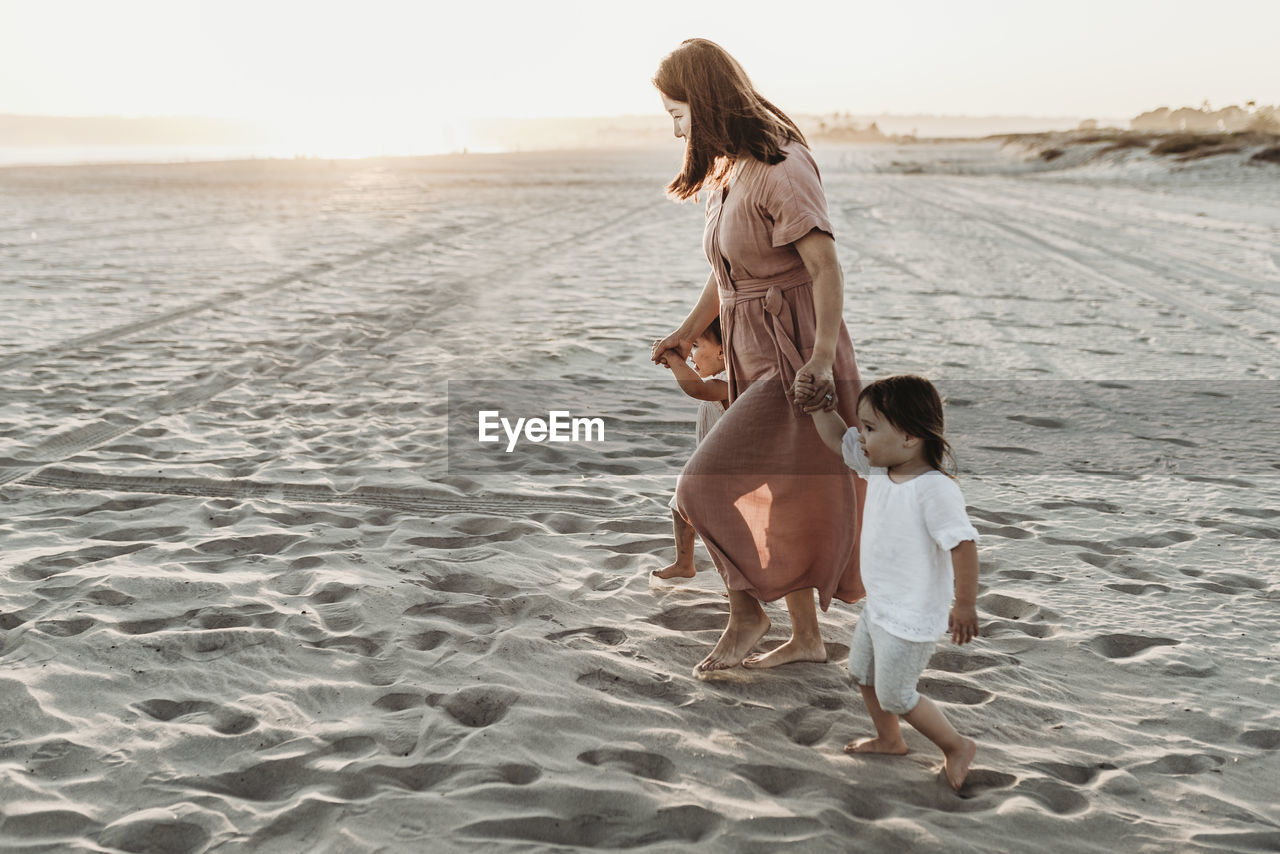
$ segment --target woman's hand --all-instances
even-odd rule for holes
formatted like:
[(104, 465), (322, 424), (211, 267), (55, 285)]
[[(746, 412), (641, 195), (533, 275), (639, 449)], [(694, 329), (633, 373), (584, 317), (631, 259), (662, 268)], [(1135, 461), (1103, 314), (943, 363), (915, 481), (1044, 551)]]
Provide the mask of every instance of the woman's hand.
[(656, 364), (665, 366), (665, 354), (667, 350), (674, 350), (682, 360), (688, 358), (696, 338), (686, 336), (678, 330), (661, 339), (657, 339), (653, 343), (651, 353), (651, 360)]
[(792, 402), (802, 407), (805, 413), (821, 410), (833, 410), (838, 402), (835, 391), (832, 362), (815, 356), (809, 360), (797, 373), (791, 392)]

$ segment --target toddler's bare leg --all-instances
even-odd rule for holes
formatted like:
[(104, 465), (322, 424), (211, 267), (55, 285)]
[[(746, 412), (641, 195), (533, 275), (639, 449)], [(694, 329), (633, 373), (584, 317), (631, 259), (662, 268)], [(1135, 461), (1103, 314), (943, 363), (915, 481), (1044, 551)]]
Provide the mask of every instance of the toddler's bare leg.
[(681, 577), (690, 578), (695, 577), (696, 572), (693, 560), (695, 540), (695, 532), (691, 525), (682, 517), (678, 511), (673, 509), (672, 512), (674, 537), (676, 546), (676, 557), (675, 562), (661, 569), (654, 570), (652, 574), (655, 578), (668, 579), (675, 577)]
[(898, 716), (884, 711), (880, 705), (873, 686), (859, 686), (862, 696), (877, 733), (876, 738), (860, 741), (850, 741), (843, 750), (848, 753), (868, 753), (902, 755), (909, 751), (901, 734)]
[(938, 746), (944, 752), (944, 772), (953, 789), (960, 790), (976, 752), (976, 742), (959, 734), (936, 705), (926, 697), (922, 696), (916, 706), (903, 717), (916, 729)]

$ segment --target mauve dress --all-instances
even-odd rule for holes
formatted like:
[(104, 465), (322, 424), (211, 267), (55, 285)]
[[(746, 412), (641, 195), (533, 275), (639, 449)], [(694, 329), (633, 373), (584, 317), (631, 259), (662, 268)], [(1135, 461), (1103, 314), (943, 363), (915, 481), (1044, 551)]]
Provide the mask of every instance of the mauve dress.
[[(731, 406), (686, 463), (676, 490), (678, 509), (700, 536), (729, 589), (746, 591), (763, 601), (773, 601), (793, 591), (816, 587), (824, 612), (833, 596), (851, 603), (865, 595), (858, 569), (859, 512), (866, 486), (821, 439), (809, 415), (790, 403), (785, 393), (813, 350), (816, 328), (812, 283), (794, 243), (815, 228), (832, 233), (817, 165), (805, 145), (793, 141), (782, 146), (787, 159), (774, 165), (748, 158), (730, 190), (710, 190), (703, 244), (719, 287), (721, 323)], [(833, 368), (840, 413), (848, 424), (855, 424), (856, 400), (860, 385), (852, 342), (842, 320)]]

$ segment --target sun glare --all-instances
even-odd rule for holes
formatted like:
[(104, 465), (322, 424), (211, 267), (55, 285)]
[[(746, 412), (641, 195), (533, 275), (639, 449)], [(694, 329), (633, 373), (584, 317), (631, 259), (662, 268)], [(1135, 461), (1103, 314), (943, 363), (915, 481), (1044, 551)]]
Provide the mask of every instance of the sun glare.
[(408, 110), (392, 111), (327, 112), (323, 114), (298, 114), (275, 117), (267, 121), (268, 131), (273, 147), (288, 155), (333, 158), (437, 154), (461, 150), (466, 147), (465, 130), (459, 124), (439, 122)]

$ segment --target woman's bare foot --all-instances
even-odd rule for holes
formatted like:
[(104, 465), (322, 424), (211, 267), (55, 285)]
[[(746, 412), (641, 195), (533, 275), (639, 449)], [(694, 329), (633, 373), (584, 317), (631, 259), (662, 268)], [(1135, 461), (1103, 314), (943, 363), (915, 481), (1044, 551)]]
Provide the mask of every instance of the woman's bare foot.
[(815, 642), (802, 642), (793, 637), (785, 643), (767, 653), (750, 656), (743, 661), (743, 667), (754, 669), (765, 669), (793, 662), (815, 662), (822, 663), (827, 661), (826, 649), (820, 638)]
[(908, 748), (904, 740), (900, 738), (894, 740), (878, 738), (857, 741), (851, 741), (845, 745), (844, 752), (851, 754), (878, 754), (903, 755), (908, 752)]
[(976, 753), (976, 741), (964, 737), (960, 746), (953, 751), (944, 753), (944, 771), (948, 781), (952, 788), (958, 791), (963, 784)]
[(663, 579), (669, 579), (677, 577), (690, 578), (695, 577), (696, 573), (695, 567), (691, 564), (682, 564), (677, 562), (660, 569), (653, 570), (651, 574), (654, 578)]
[(767, 616), (760, 614), (746, 617), (730, 617), (729, 623), (714, 649), (694, 669), (702, 672), (729, 669), (738, 666), (769, 629), (771, 622)]

